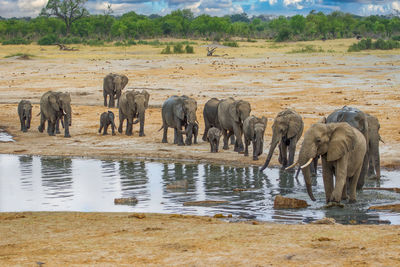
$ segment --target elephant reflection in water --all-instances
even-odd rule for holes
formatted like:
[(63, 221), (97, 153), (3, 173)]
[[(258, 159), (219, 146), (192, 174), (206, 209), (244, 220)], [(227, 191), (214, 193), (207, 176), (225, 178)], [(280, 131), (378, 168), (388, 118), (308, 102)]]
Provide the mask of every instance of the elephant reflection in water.
[[(146, 194), (147, 190), (145, 186), (148, 182), (148, 176), (145, 164), (145, 162), (139, 161), (119, 161), (119, 170), (121, 186), (124, 195), (131, 196), (133, 192), (137, 195), (141, 195)], [(138, 188), (142, 188), (139, 191)]]
[(50, 195), (59, 194), (63, 194), (63, 197), (68, 197), (72, 196), (72, 186), (73, 182), (72, 167), (72, 159), (68, 158), (46, 158), (42, 157), (40, 160), (41, 162), (42, 186), (46, 188), (45, 192)]
[(33, 161), (33, 157), (31, 156), (24, 156), (22, 155), (18, 157), (19, 161), (21, 176), (21, 186), (28, 191), (32, 191), (33, 190), (32, 183), (32, 175)]

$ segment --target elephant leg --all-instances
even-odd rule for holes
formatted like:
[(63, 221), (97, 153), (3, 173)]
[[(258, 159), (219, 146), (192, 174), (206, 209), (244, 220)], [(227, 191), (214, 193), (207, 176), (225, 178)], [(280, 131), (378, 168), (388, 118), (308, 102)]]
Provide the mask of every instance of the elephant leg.
[(219, 147), (219, 142), (220, 142), (218, 138), (215, 142), (215, 151), (217, 154)]
[(326, 198), (326, 203), (329, 203), (333, 189), (334, 186), (333, 181), (333, 171), (331, 166), (327, 163), (326, 159), (322, 159), (322, 169), (323, 173), (322, 173), (324, 185), (325, 194)]
[(164, 122), (163, 127), (163, 136), (162, 143), (168, 143), (167, 138), (167, 134), (168, 128)]
[(109, 124), (106, 124), (104, 127), (103, 135), (107, 135), (108, 133), (107, 132)]
[(357, 186), (357, 190), (361, 190), (364, 185), (365, 181), (365, 177), (367, 173), (368, 166), (369, 160), (368, 153), (366, 153), (364, 159), (361, 170), (358, 181)]
[(174, 144), (177, 144), (178, 142), (178, 137), (177, 130), (178, 129), (174, 128)]
[[(248, 148), (250, 141), (251, 140), (248, 140), (245, 136), (244, 141), (245, 147), (244, 156), (248, 156)], [(253, 151), (254, 149), (254, 142), (253, 144)], [(254, 153), (253, 154), (254, 156)]]
[(344, 186), (347, 181), (347, 169), (348, 155), (343, 156), (343, 157), (336, 161), (335, 172), (335, 187), (331, 195), (330, 201), (340, 203)]
[(54, 121), (55, 122), (48, 120), (48, 135), (51, 136), (55, 136), (55, 128), (56, 122)]
[(282, 168), (286, 168), (284, 167), (288, 166), (287, 163), (287, 147), (285, 143), (284, 142), (280, 142), (279, 148), (280, 152), (280, 163), (282, 164)]
[(210, 122), (209, 124), (208, 120), (205, 119), (205, 127), (204, 132), (202, 138), (203, 141), (207, 141), (207, 137), (208, 131), (210, 127)]
[(109, 104), (108, 107), (110, 108), (114, 108), (115, 107), (115, 103), (114, 96), (113, 94), (110, 94)]
[(115, 128), (116, 128), (114, 123), (113, 122), (111, 123), (112, 135), (116, 135), (115, 132)]
[(313, 160), (312, 164), (310, 165), (311, 169), (311, 175), (315, 176), (317, 175), (317, 171), (318, 161), (319, 156), (316, 156)]
[(44, 131), (45, 125), (45, 121), (44, 116), (41, 111), (40, 125), (38, 127), (38, 131), (42, 133)]
[(341, 200), (346, 200), (348, 199), (348, 195), (347, 190), (348, 192), (348, 186), (347, 186), (349, 182), (349, 178), (348, 180), (347, 178), (343, 188), (342, 193)]
[(20, 118), (21, 131), (26, 132), (27, 132), (27, 130), (25, 126), (25, 121), (23, 117), (21, 115)]
[(252, 142), (253, 146), (253, 160), (258, 160), (259, 153), (258, 152), (256, 146), (256, 142), (254, 141)]
[(215, 152), (215, 140), (209, 140), (210, 144), (210, 152), (213, 153)]
[(223, 137), (223, 141), (224, 145), (223, 148), (224, 150), (228, 150), (229, 149), (228, 142), (228, 135), (227, 130), (223, 129), (222, 131)]
[(123, 128), (124, 116), (120, 109), (119, 110), (119, 123), (118, 132), (121, 133), (122, 133)]
[(55, 132), (56, 134), (60, 134), (60, 130), (59, 127), (60, 119), (56, 119)]
[(129, 118), (128, 116), (127, 120), (127, 124), (126, 133), (127, 136), (132, 136), (133, 133), (132, 132), (133, 128), (132, 130), (133, 126), (133, 118)]
[(183, 146), (185, 145), (183, 141), (182, 129), (182, 125), (179, 123), (178, 122), (178, 127), (176, 128), (177, 140), (178, 146)]
[(103, 124), (101, 123), (100, 122), (100, 127), (98, 131), (98, 133), (102, 133), (101, 132), (103, 128)]
[(231, 145), (234, 145), (236, 141), (235, 138), (236, 137), (232, 134), (230, 137), (230, 141)]
[(290, 141), (289, 148), (289, 159), (288, 166), (292, 165), (294, 162), (295, 153), (296, 147), (296, 142), (294, 138), (293, 137)]
[(235, 124), (233, 125), (233, 129), (237, 145), (237, 150), (235, 150), (236, 152), (241, 153), (243, 150), (244, 152), (244, 146), (242, 140), (242, 130), (239, 125)]
[(105, 107), (107, 107), (107, 94), (105, 90), (103, 90), (104, 104)]
[(145, 117), (144, 114), (142, 119), (140, 119), (140, 123), (139, 134), (140, 137), (145, 136), (144, 131), (144, 125)]
[(67, 138), (71, 137), (69, 131), (69, 123), (68, 118), (65, 118), (64, 123), (64, 128), (65, 126), (64, 131), (64, 137)]

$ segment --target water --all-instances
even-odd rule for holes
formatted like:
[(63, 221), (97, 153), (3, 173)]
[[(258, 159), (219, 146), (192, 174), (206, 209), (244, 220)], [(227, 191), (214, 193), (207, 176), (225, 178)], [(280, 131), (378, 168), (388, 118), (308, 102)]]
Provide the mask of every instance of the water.
[[(264, 173), (260, 173), (258, 167), (239, 168), (204, 164), (190, 164), (126, 161), (109, 161), (90, 159), (8, 155), (0, 154), (0, 212), (29, 211), (71, 211), (94, 212), (145, 212), (205, 215), (211, 216), (219, 212), (225, 215), (232, 214), (234, 219), (252, 219), (285, 223), (293, 223), (308, 222), (325, 217), (332, 217), (342, 223), (357, 223), (370, 224), (383, 223), (400, 224), (400, 213), (368, 211), (368, 206), (375, 205), (398, 203), (400, 199), (400, 194), (394, 192), (366, 190), (358, 194), (356, 204), (346, 204), (344, 208), (324, 209), (325, 201), (321, 174), (312, 183), (317, 202), (313, 202), (308, 198), (301, 173), (298, 182), (291, 173), (275, 169), (267, 169)], [(311, 206), (305, 209), (295, 210), (273, 210), (273, 199), (278, 194), (306, 200)], [(375, 181), (368, 181), (367, 187), (400, 187), (400, 177), (399, 172), (383, 170), (380, 185)], [(225, 200), (230, 203), (211, 207), (183, 206), (184, 201)], [(188, 190), (168, 190), (166, 185), (185, 178), (188, 182)], [(136, 205), (114, 205), (114, 198), (135, 197), (139, 200)], [(252, 188), (248, 191), (234, 192), (234, 188)]]
[(6, 132), (4, 130), (0, 129), (0, 142), (14, 142), (13, 137)]

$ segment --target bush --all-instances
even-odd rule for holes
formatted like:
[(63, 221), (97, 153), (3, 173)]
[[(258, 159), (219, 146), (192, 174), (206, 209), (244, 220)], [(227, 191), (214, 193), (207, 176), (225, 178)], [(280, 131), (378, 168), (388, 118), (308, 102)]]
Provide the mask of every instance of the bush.
[(324, 52), (324, 51), (321, 47), (317, 48), (313, 45), (305, 45), (307, 46), (300, 48), (302, 49), (294, 49), (289, 53), (311, 53)]
[(172, 53), (171, 50), (170, 46), (168, 44), (167, 47), (162, 50), (161, 53), (162, 54), (171, 54)]
[(186, 44), (185, 50), (187, 54), (193, 54), (194, 53), (194, 49), (193, 46), (187, 45)]
[(102, 40), (90, 39), (92, 40), (86, 40), (83, 42), (87, 45), (92, 46), (104, 46), (104, 41)]
[(23, 38), (12, 38), (14, 39), (7, 40), (2, 42), (2, 45), (22, 45), (20, 44), (26, 45), (31, 43), (32, 42)]
[(223, 44), (224, 46), (235, 47), (239, 47), (238, 43), (235, 41), (232, 41), (228, 42), (224, 42)]
[(394, 36), (393, 35), (392, 40), (396, 41), (400, 41), (400, 35), (396, 36)]
[(75, 37), (70, 37), (60, 38), (59, 41), (60, 43), (65, 44), (81, 44), (82, 42), (81, 38), (74, 36)]
[(400, 48), (400, 42), (398, 41), (392, 40), (388, 40), (386, 41), (382, 39), (379, 39), (374, 42), (369, 38), (367, 39), (363, 39), (357, 43), (356, 43), (352, 45), (348, 48), (348, 52), (358, 52), (362, 50), (376, 49), (383, 50), (388, 50), (398, 48)]
[(179, 44), (174, 45), (173, 49), (174, 53), (178, 54), (183, 53), (184, 53), (183, 49), (183, 45), (181, 43), (177, 43)]
[(57, 43), (58, 38), (57, 37), (55, 34), (49, 34), (47, 35), (46, 35), (39, 39), (38, 42), (39, 45), (55, 45), (53, 44)]

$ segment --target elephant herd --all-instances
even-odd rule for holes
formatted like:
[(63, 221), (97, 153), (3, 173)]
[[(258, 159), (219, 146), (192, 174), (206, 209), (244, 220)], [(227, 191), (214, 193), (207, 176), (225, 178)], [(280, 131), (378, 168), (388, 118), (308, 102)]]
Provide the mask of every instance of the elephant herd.
[[(279, 147), (279, 162), (283, 168), (289, 169), (298, 165), (298, 172), (302, 170), (310, 199), (315, 200), (311, 187), (311, 176), (316, 174), (318, 159), (322, 159), (322, 172), (327, 203), (334, 204), (346, 199), (350, 202), (356, 201), (356, 190), (363, 187), (366, 176), (376, 175), (379, 180), (380, 174), (379, 141), (383, 142), (379, 134), (380, 125), (377, 118), (356, 108), (346, 106), (333, 112), (327, 117), (312, 125), (305, 133), (297, 160), (295, 163), (295, 152), (297, 143), (303, 134), (304, 124), (301, 116), (293, 109), (286, 109), (278, 113), (274, 120), (272, 127), (273, 134), (266, 160), (260, 170), (267, 168), (277, 146)], [(232, 98), (222, 99), (212, 98), (204, 104), (203, 114), (205, 127), (202, 139), (210, 143), (210, 152), (218, 153), (220, 137), (223, 136), (223, 149), (229, 149), (229, 138), (234, 147), (234, 151), (249, 156), (248, 145), (253, 144), (253, 161), (263, 153), (264, 135), (267, 125), (267, 118), (250, 115), (251, 107), (249, 102)], [(140, 123), (139, 136), (144, 136), (145, 111), (148, 107), (150, 95), (147, 91), (122, 91), (129, 81), (125, 75), (109, 73), (103, 81), (104, 106), (114, 107), (116, 99), (119, 112), (119, 122), (118, 132), (122, 133), (123, 124), (126, 119), (125, 135), (132, 135), (133, 124)], [(163, 132), (162, 143), (167, 143), (168, 128), (174, 128), (174, 144), (182, 146), (196, 144), (199, 127), (196, 115), (197, 101), (190, 96), (170, 96), (162, 105), (162, 127)], [(50, 91), (43, 94), (40, 101), (40, 119), (39, 132), (44, 132), (46, 120), (48, 124), (47, 131), (51, 137), (60, 132), (59, 126), (60, 121), (64, 129), (64, 137), (70, 137), (69, 128), (72, 122), (71, 99), (69, 93), (55, 92)], [(32, 115), (32, 106), (29, 101), (21, 100), (17, 107), (21, 125), (21, 131), (26, 132), (30, 127)], [(114, 113), (110, 111), (101, 114), (99, 133), (107, 134), (107, 129), (111, 125), (113, 135), (115, 135)]]

